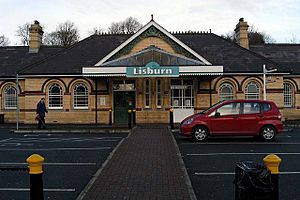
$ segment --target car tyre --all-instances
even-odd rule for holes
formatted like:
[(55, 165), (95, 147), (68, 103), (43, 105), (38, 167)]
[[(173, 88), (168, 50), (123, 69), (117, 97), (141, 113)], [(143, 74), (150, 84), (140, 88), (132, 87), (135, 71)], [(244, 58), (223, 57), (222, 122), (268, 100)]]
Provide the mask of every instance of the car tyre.
[(261, 139), (265, 141), (271, 141), (275, 140), (275, 137), (277, 133), (277, 131), (273, 126), (269, 125), (268, 125), (266, 126), (265, 126), (261, 129), (260, 134)]
[(197, 126), (193, 128), (192, 136), (195, 141), (200, 142), (205, 141), (207, 138), (209, 134), (209, 132), (207, 128), (203, 126)]

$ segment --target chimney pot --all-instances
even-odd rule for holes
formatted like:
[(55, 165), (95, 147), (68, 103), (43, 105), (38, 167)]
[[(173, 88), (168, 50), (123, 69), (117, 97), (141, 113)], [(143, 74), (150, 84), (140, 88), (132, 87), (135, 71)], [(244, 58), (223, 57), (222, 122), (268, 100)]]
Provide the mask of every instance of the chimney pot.
[(32, 23), (29, 29), (29, 53), (38, 53), (39, 50), (41, 45), (42, 45), (42, 36), (44, 32), (43, 32), (42, 28), (37, 20), (35, 20), (33, 24)]
[(248, 33), (248, 29), (249, 25), (244, 20), (244, 18), (240, 18), (238, 24), (236, 26), (235, 31), (234, 29), (237, 38), (237, 42), (240, 46), (245, 48), (248, 49), (249, 49), (249, 44)]

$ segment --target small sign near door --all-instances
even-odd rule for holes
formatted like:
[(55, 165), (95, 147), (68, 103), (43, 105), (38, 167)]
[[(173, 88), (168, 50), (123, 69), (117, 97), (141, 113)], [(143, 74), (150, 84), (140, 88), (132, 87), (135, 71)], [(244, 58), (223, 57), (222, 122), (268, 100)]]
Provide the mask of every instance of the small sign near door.
[(106, 104), (106, 98), (104, 97), (100, 97), (100, 106), (105, 106)]

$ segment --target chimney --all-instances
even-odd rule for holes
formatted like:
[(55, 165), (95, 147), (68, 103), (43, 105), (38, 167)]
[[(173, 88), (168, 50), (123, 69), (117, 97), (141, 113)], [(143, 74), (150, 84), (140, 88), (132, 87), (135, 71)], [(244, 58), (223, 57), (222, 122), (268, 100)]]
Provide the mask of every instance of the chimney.
[(42, 43), (42, 36), (44, 32), (43, 32), (42, 28), (37, 20), (35, 20), (33, 25), (32, 23), (29, 29), (29, 53), (38, 53), (40, 47)]
[(235, 30), (234, 30), (236, 35), (237, 41), (237, 42), (240, 46), (245, 48), (248, 49), (249, 49), (248, 31), (248, 27), (249, 27), (247, 23), (248, 22), (244, 22), (244, 18), (240, 18), (239, 21), (239, 22), (236, 26)]

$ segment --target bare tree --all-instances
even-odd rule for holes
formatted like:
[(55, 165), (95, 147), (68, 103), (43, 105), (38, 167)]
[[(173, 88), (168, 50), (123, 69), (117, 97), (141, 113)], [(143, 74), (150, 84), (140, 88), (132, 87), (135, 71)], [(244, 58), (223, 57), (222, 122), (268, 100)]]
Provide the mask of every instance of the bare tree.
[(114, 22), (108, 27), (108, 31), (113, 34), (130, 34), (134, 33), (139, 30), (142, 26), (142, 25), (137, 19), (132, 17), (129, 17), (124, 20), (125, 21), (118, 22)]
[(290, 40), (287, 42), (294, 44), (300, 43), (300, 40), (298, 40), (296, 35), (294, 34), (292, 34), (292, 36)]
[(20, 26), (19, 26), (16, 32), (16, 36), (20, 37), (21, 43), (24, 46), (29, 45), (29, 33), (30, 23), (28, 22), (24, 24)]
[[(248, 31), (248, 35), (249, 43), (250, 45), (261, 44), (271, 43), (275, 43), (275, 39), (274, 39), (269, 35), (263, 32), (259, 31), (252, 25), (251, 25)], [(237, 42), (237, 38), (235, 33), (234, 31), (223, 34), (220, 36), (223, 37), (223, 38), (233, 42)]]
[(1, 36), (0, 37), (0, 46), (6, 46), (10, 43), (8, 38), (3, 35)]
[(56, 31), (50, 33), (46, 33), (45, 36), (44, 40), (45, 44), (50, 45), (51, 45), (69, 46), (79, 41), (79, 33), (78, 29), (74, 24), (74, 23), (70, 21), (65, 21), (67, 22), (61, 23), (57, 26)]

